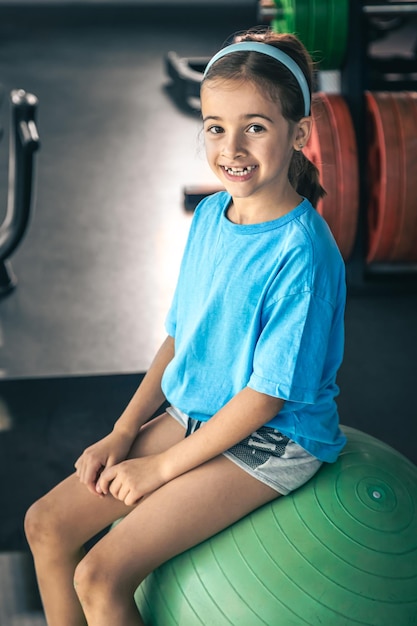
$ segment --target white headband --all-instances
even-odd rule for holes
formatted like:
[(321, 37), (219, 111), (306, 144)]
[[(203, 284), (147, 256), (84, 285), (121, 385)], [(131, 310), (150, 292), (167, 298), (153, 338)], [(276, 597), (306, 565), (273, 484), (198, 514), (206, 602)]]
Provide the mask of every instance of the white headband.
[(287, 54), (278, 48), (268, 44), (257, 42), (241, 42), (227, 46), (222, 49), (211, 58), (204, 71), (204, 78), (213, 64), (221, 58), (231, 53), (241, 51), (254, 51), (266, 55), (275, 59), (284, 65), (293, 75), (296, 79), (303, 95), (305, 116), (308, 116), (310, 112), (310, 91), (305, 77), (302, 71), (296, 62)]

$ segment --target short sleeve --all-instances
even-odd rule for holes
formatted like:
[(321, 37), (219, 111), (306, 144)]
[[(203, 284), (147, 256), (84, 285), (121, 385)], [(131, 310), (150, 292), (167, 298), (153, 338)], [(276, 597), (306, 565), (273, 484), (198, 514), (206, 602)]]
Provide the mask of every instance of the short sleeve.
[(177, 302), (178, 294), (177, 296), (178, 286), (175, 290), (173, 298), (165, 320), (165, 327), (167, 334), (171, 336), (171, 337), (175, 337), (176, 328), (177, 322)]
[(327, 301), (311, 292), (307, 291), (298, 294), (286, 296), (268, 307), (264, 313), (263, 325), (254, 353), (253, 372), (249, 381), (249, 386), (260, 392), (294, 402), (315, 403), (325, 374), (325, 363), (328, 358), (329, 336), (331, 332), (333, 315), (333, 305)]

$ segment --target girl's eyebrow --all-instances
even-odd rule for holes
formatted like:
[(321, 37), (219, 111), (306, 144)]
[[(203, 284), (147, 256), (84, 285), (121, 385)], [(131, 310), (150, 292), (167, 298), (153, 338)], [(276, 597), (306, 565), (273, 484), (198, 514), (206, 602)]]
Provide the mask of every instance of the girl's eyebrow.
[[(259, 118), (264, 119), (269, 122), (273, 124), (273, 120), (267, 116), (263, 114), (259, 113), (250, 113), (252, 114), (247, 114), (241, 117), (245, 120), (248, 120), (254, 118)], [(222, 119), (221, 116), (209, 115), (203, 118), (203, 122), (207, 122), (205, 121), (210, 120), (218, 121)]]
[(221, 119), (219, 116), (216, 116), (210, 115), (203, 118), (203, 122), (206, 122), (208, 120), (212, 120), (217, 121)]

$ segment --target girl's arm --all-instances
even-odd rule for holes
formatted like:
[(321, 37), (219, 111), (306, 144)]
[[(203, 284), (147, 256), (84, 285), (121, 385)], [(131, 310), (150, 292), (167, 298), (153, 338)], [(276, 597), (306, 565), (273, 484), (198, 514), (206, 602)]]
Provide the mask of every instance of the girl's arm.
[(137, 435), (141, 426), (146, 422), (165, 401), (165, 397), (161, 388), (161, 382), (163, 374), (167, 366), (174, 356), (175, 350), (175, 346), (173, 337), (167, 336), (157, 353), (151, 365), (137, 390), (120, 417), (116, 422), (114, 426), (114, 431), (126, 434), (134, 439)]
[(165, 483), (176, 477), (217, 456), (258, 429), (278, 414), (285, 402), (281, 399), (267, 395), (246, 387), (231, 400), (206, 423), (189, 437), (183, 440), (160, 455), (160, 461), (161, 473)]

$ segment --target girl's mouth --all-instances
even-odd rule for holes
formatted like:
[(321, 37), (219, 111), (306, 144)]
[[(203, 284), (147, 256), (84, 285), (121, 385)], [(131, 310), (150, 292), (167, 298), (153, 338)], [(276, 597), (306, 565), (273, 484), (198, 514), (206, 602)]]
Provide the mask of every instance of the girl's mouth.
[(229, 178), (244, 178), (250, 176), (253, 171), (258, 167), (254, 165), (253, 166), (239, 167), (233, 167), (221, 166), (221, 167)]

